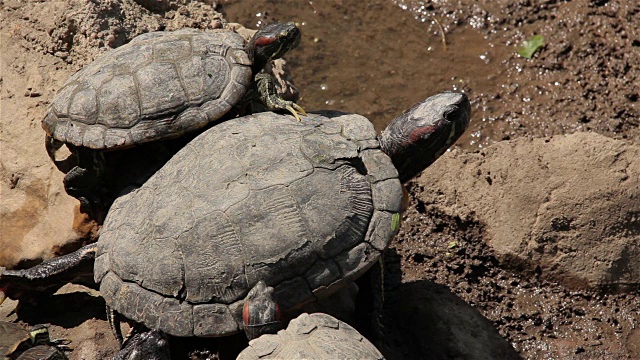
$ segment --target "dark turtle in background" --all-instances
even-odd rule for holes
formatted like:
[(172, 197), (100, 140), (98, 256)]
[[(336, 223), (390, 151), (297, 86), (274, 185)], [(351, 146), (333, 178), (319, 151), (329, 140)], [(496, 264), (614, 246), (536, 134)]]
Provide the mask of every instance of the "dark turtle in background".
[(227, 336), (246, 329), (250, 338), (278, 328), (278, 313), (282, 313), (285, 319), (296, 315), (304, 305), (329, 296), (361, 275), (376, 262), (399, 228), (403, 188), (401, 183), (415, 176), (439, 157), (466, 129), (470, 116), (470, 104), (465, 94), (443, 93), (422, 101), (391, 122), (378, 138), (372, 125), (364, 116), (334, 112), (312, 114), (297, 122), (292, 117), (269, 113), (260, 113), (226, 121), (202, 133), (176, 154), (140, 188), (118, 198), (113, 204), (105, 221), (98, 243), (26, 270), (4, 271), (0, 277), (0, 289), (13, 299), (28, 291), (39, 290), (62, 285), (46, 279), (68, 279), (78, 264), (83, 264), (95, 254), (94, 277), (107, 304), (120, 314), (149, 328), (176, 336), (191, 337)]
[(0, 358), (5, 359), (30, 360), (60, 360), (67, 359), (61, 350), (66, 347), (67, 340), (51, 340), (49, 335), (48, 328), (44, 325), (37, 325), (28, 330), (17, 324), (3, 321), (0, 321)]
[(24, 351), (16, 360), (66, 360), (68, 359), (64, 353), (56, 347), (49, 345), (38, 345)]
[(379, 360), (385, 358), (376, 347), (350, 325), (329, 315), (320, 313), (309, 314), (305, 313), (290, 321), (286, 330), (280, 331), (276, 334), (266, 334), (256, 339), (250, 341), (249, 346), (238, 355), (237, 360), (297, 359), (317, 360), (330, 359), (362, 359)]
[(127, 44), (104, 54), (69, 78), (56, 95), (42, 124), (47, 134), (47, 150), (55, 162), (55, 152), (64, 142), (75, 156), (77, 164), (67, 172), (64, 182), (67, 193), (79, 199), (85, 213), (96, 207), (106, 211), (111, 201), (106, 195), (103, 182), (104, 162), (102, 151), (122, 149), (154, 141), (176, 138), (202, 128), (223, 117), (236, 105), (259, 98), (269, 110), (286, 109), (298, 119), (298, 112), (304, 114), (304, 110), (293, 102), (284, 100), (277, 94), (273, 77), (261, 71), (269, 61), (280, 58), (288, 51), (299, 45), (301, 33), (293, 23), (277, 23), (263, 26), (247, 44), (240, 35), (230, 30), (219, 29), (210, 31), (187, 29), (170, 32), (154, 32), (140, 35)]

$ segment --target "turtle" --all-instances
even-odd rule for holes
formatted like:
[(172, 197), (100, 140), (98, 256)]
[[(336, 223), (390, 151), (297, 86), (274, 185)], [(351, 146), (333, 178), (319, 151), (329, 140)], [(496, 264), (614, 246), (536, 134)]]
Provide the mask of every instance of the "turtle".
[(103, 179), (105, 170), (104, 152), (138, 146), (142, 144), (181, 137), (222, 119), (234, 106), (258, 99), (270, 110), (287, 109), (297, 118), (306, 112), (294, 102), (282, 99), (277, 93), (273, 76), (261, 71), (268, 62), (281, 57), (300, 43), (301, 32), (293, 22), (272, 24), (262, 27), (246, 44), (242, 36), (232, 30), (220, 29), (209, 31), (188, 28), (175, 31), (162, 31), (146, 33), (133, 38), (128, 44), (107, 52), (69, 78), (56, 94), (41, 124), (46, 133), (46, 150), (55, 163), (56, 151), (65, 143), (78, 163), (67, 167), (64, 182), (66, 193), (80, 200), (82, 211), (92, 214), (91, 209), (107, 209), (112, 200), (107, 196)]
[(68, 360), (67, 356), (61, 350), (54, 346), (48, 345), (38, 345), (24, 351), (16, 360)]
[(356, 330), (348, 324), (324, 313), (316, 313), (310, 314), (304, 313), (291, 321), (286, 329), (274, 334), (266, 334), (250, 341), (249, 346), (238, 355), (237, 360), (296, 359), (320, 360), (333, 358), (338, 359), (385, 359), (377, 348)]
[(33, 326), (29, 331), (19, 325), (14, 323), (4, 321), (0, 321), (0, 355), (4, 359), (10, 359), (27, 360), (36, 359), (55, 360), (66, 359), (66, 356), (56, 346), (65, 347), (67, 341), (62, 339), (56, 340), (51, 340), (49, 334), (47, 326), (41, 324)]
[(93, 276), (107, 305), (119, 314), (148, 328), (179, 337), (221, 337), (244, 331), (251, 338), (277, 330), (283, 322), (299, 313), (304, 306), (331, 295), (357, 278), (374, 265), (399, 229), (403, 195), (403, 183), (414, 177), (444, 153), (467, 128), (471, 112), (469, 100), (463, 93), (445, 92), (427, 98), (399, 116), (378, 136), (369, 120), (362, 116), (334, 111), (319, 112), (303, 116), (300, 123), (289, 116), (268, 112), (253, 114), (223, 122), (203, 132), (183, 148), (139, 188), (117, 198), (106, 217), (98, 242), (31, 268), (0, 272), (0, 295), (16, 298), (30, 290), (42, 290), (63, 285), (46, 279), (68, 279), (79, 265), (93, 260)]

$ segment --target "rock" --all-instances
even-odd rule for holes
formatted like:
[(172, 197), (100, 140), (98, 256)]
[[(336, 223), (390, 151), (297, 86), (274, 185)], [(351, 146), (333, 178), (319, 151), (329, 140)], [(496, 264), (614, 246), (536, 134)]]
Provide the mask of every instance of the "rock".
[(495, 144), (478, 153), (451, 152), (425, 171), (417, 183), (428, 189), (417, 196), (426, 203), (446, 206), (449, 210), (473, 214), (486, 225), (486, 241), (505, 264), (539, 273), (544, 278), (559, 282), (571, 288), (623, 290), (637, 289), (640, 285), (640, 146), (591, 133), (576, 133), (568, 136), (557, 136), (550, 139), (520, 139)]

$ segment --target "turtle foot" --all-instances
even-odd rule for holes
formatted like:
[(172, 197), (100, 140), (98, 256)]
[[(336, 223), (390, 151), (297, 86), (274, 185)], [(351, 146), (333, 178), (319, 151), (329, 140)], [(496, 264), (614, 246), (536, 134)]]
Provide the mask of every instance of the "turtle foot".
[(301, 121), (299, 114), (303, 115), (307, 115), (305, 110), (294, 102), (283, 99), (280, 94), (278, 94), (273, 76), (265, 73), (261, 73), (256, 76), (256, 81), (257, 91), (262, 102), (270, 110), (286, 110), (292, 113), (295, 118), (299, 121)]

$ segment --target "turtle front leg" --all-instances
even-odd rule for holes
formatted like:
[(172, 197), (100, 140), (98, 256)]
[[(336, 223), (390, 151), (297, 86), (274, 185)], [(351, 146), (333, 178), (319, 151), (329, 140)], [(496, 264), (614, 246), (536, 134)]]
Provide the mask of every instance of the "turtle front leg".
[(275, 301), (273, 297), (273, 288), (266, 285), (264, 281), (259, 281), (249, 292), (245, 300), (243, 311), (243, 318), (244, 328), (247, 338), (251, 340), (267, 333), (275, 333), (282, 328), (279, 306)]
[(303, 108), (291, 101), (284, 100), (277, 92), (274, 78), (271, 74), (261, 73), (255, 76), (258, 95), (265, 106), (270, 110), (286, 110), (292, 113), (295, 118), (299, 121), (301, 120), (298, 114), (307, 115)]
[(78, 164), (69, 171), (65, 176), (63, 181), (66, 193), (79, 200), (81, 205), (81, 211), (89, 214), (92, 218), (97, 220), (101, 218), (102, 213), (106, 212), (109, 203), (107, 194), (108, 192), (104, 183), (104, 174), (105, 160), (102, 152), (86, 148), (68, 145), (71, 150), (78, 160)]
[(89, 244), (72, 253), (49, 260), (30, 268), (22, 270), (6, 270), (0, 266), (0, 305), (7, 298), (19, 300), (32, 300), (43, 295), (51, 294), (67, 283), (71, 282), (96, 287), (93, 277), (93, 267), (96, 250), (96, 244)]

